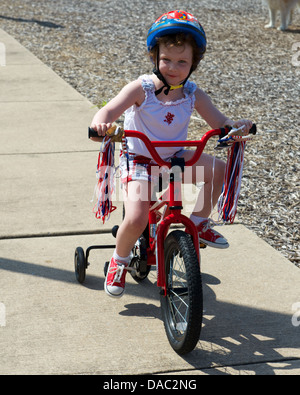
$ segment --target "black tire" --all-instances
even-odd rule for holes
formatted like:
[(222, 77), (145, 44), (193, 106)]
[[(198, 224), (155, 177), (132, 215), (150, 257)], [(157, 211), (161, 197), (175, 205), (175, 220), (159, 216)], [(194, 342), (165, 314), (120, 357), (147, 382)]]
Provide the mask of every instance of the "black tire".
[(75, 251), (74, 261), (75, 271), (76, 278), (78, 282), (82, 284), (85, 280), (86, 274), (86, 261), (84, 252), (82, 248), (81, 247), (77, 247)]
[(198, 259), (191, 237), (183, 231), (177, 230), (170, 233), (167, 237), (164, 244), (164, 254), (166, 275), (167, 295), (161, 295), (161, 305), (164, 324), (167, 336), (171, 346), (179, 355), (183, 355), (192, 351), (195, 347), (199, 339), (202, 325), (203, 305), (202, 284), (200, 266)]

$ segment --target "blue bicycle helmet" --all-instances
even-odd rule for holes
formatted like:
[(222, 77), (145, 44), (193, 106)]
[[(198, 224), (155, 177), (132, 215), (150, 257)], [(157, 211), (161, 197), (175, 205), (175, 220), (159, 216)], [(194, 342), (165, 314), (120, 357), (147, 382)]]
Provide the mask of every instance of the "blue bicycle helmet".
[[(193, 37), (199, 49), (199, 62), (203, 57), (206, 50), (206, 36), (204, 30), (198, 20), (191, 14), (181, 10), (174, 10), (166, 13), (160, 16), (149, 29), (147, 39), (147, 45), (148, 51), (151, 51), (157, 43), (157, 39), (166, 35), (181, 33), (191, 34)], [(169, 91), (183, 86), (186, 82), (195, 68), (192, 67), (188, 76), (179, 86), (173, 87), (168, 84), (160, 72), (158, 65), (158, 52), (157, 55), (157, 63), (155, 66), (153, 71), (164, 84), (165, 85), (155, 92), (157, 96), (165, 88), (164, 94), (168, 95)]]
[(178, 10), (174, 10), (176, 11), (171, 11), (160, 16), (154, 23), (148, 31), (147, 42), (148, 52), (157, 44), (157, 39), (165, 35), (172, 34), (181, 33), (179, 32), (190, 34), (193, 36), (202, 54), (204, 55), (206, 48), (206, 36), (204, 30), (198, 20), (191, 14), (184, 11)]

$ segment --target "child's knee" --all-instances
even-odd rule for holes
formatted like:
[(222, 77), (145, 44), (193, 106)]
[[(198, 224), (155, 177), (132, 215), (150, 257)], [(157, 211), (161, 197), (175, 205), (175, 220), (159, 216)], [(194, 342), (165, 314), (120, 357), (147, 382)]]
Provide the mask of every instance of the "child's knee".
[(138, 214), (140, 215), (134, 214), (129, 216), (125, 216), (124, 222), (125, 222), (127, 229), (131, 231), (131, 232), (135, 232), (139, 234), (141, 234), (143, 232), (147, 225), (148, 221), (148, 211), (146, 214), (140, 213)]

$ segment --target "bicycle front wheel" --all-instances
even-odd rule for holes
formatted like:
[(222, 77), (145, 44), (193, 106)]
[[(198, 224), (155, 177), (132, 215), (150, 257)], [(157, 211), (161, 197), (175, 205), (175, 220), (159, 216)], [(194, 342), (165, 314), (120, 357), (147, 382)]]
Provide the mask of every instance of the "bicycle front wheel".
[(161, 305), (164, 324), (169, 343), (178, 354), (183, 355), (192, 351), (195, 347), (199, 339), (201, 330), (203, 309), (202, 283), (199, 262), (191, 237), (183, 231), (177, 230), (170, 233), (165, 240), (164, 248), (167, 294), (161, 296)]

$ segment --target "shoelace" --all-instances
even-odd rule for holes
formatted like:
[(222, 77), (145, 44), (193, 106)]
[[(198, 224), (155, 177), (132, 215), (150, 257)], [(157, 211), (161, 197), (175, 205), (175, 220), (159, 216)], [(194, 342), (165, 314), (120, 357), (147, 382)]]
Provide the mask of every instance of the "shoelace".
[(117, 263), (117, 266), (119, 267), (115, 267), (109, 270), (110, 275), (115, 273), (114, 279), (113, 279), (112, 283), (118, 282), (119, 284), (121, 281), (121, 280), (124, 270), (130, 271), (135, 270), (131, 267), (127, 266), (123, 263)]
[(121, 264), (117, 263), (117, 267), (115, 267), (109, 270), (110, 275), (111, 274), (115, 274), (112, 283), (118, 282), (119, 283), (121, 282), (121, 278), (123, 274), (124, 270), (126, 268), (125, 264)]
[(204, 221), (205, 223), (203, 227), (203, 232), (205, 232), (215, 226), (217, 226), (217, 223), (213, 220), (210, 218), (209, 218), (205, 221)]

